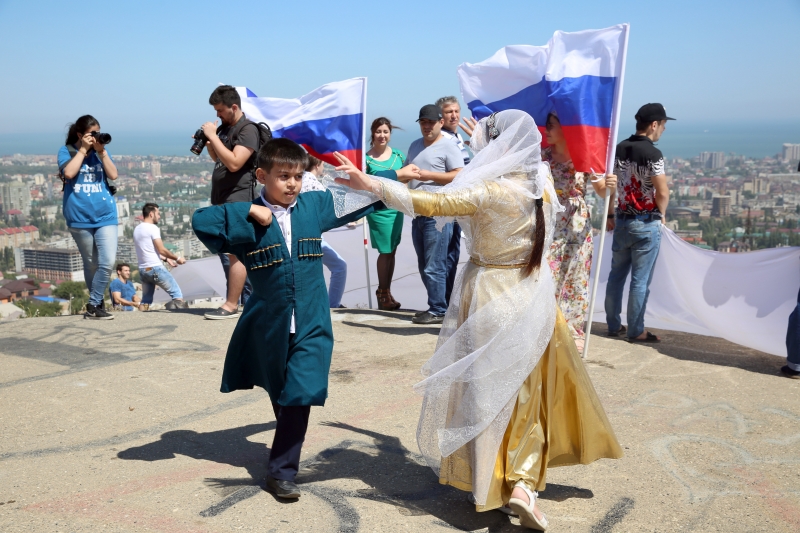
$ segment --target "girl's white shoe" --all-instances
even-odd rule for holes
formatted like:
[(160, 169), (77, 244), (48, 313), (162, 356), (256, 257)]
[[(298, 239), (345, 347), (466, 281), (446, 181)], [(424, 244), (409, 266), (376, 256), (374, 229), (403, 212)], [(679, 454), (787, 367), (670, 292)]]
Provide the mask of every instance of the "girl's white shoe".
[(528, 504), (523, 500), (511, 497), (509, 501), (509, 506), (519, 517), (521, 525), (528, 528), (540, 531), (546, 531), (548, 526), (548, 522), (543, 512), (542, 519), (539, 521), (534, 512), (535, 503), (539, 493), (529, 490), (524, 481), (519, 481), (515, 484), (515, 488), (520, 487), (528, 496), (529, 500)]

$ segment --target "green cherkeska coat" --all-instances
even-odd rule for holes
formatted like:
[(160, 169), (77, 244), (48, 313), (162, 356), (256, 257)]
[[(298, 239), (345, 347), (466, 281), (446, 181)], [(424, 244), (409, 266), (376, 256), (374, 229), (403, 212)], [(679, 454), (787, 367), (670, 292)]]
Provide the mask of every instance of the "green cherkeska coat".
[[(292, 238), (292, 255), (288, 253), (283, 235), (277, 222), (264, 227), (248, 217), (251, 204), (246, 202), (225, 204), (198, 209), (193, 216), (192, 225), (197, 236), (212, 253), (232, 253), (245, 264), (253, 290), (234, 331), (227, 352), (222, 379), (221, 393), (258, 386), (265, 388), (272, 401), (284, 406), (322, 406), (327, 398), (328, 378), (333, 347), (333, 338), (327, 290), (323, 274), (321, 234), (384, 207), (382, 203), (377, 203), (340, 218), (335, 215), (332, 195), (326, 191), (310, 191), (299, 195), (291, 214)], [(290, 337), (291, 315), (295, 312), (295, 334)], [(263, 205), (259, 197), (253, 203)]]

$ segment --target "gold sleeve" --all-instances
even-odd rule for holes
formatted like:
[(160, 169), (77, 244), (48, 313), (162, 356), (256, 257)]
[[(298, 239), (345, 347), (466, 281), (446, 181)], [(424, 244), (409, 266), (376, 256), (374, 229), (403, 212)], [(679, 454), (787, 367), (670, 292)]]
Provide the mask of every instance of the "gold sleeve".
[(417, 190), (409, 190), (411, 197), (415, 214), (429, 217), (438, 216), (472, 216), (477, 210), (481, 193), (485, 187), (481, 187), (450, 192), (434, 193)]

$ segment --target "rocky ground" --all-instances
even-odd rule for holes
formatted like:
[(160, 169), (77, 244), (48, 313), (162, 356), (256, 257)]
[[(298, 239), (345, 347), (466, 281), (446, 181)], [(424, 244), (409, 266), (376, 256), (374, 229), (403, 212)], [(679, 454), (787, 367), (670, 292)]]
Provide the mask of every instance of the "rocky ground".
[[(516, 520), (497, 512), (477, 513), (461, 491), (439, 485), (433, 472), (421, 463), (414, 439), (420, 399), (412, 390), (422, 364), (432, 353), (439, 328), (412, 325), (410, 312), (347, 310), (334, 312), (335, 347), (327, 406), (313, 409), (299, 477), (304, 493), (298, 503), (282, 503), (263, 490), (264, 465), (275, 424), (266, 392), (259, 390), (222, 394), (218, 392), (225, 349), (236, 321), (206, 321), (199, 310), (182, 313), (157, 312), (118, 314), (115, 321), (92, 321), (77, 317), (22, 320), (0, 326), (0, 530), (6, 532), (146, 531), (181, 532), (259, 531), (270, 532), (523, 531)], [(551, 520), (551, 531), (577, 532), (702, 531), (739, 532), (795, 532), (800, 530), (800, 383), (777, 375), (783, 360), (711, 338), (664, 331), (661, 345), (641, 346), (602, 337), (605, 328), (597, 326), (586, 365), (626, 454), (624, 459), (550, 470), (540, 506)]]

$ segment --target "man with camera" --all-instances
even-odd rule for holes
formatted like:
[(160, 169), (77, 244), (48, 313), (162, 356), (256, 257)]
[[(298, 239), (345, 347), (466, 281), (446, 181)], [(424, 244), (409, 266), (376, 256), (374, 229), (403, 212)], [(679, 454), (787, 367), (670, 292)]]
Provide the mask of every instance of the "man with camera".
[[(217, 122), (206, 122), (195, 136), (198, 144), (204, 140), (210, 156), (216, 163), (212, 176), (211, 204), (216, 205), (238, 202), (252, 202), (256, 196), (256, 181), (254, 175), (256, 153), (259, 148), (259, 127), (247, 119), (241, 109), (241, 98), (234, 87), (227, 85), (216, 87), (209, 100), (222, 124), (217, 128)], [(233, 255), (219, 254), (227, 280), (227, 293), (226, 302), (219, 308), (204, 315), (208, 319), (218, 319), (239, 318), (238, 304), (240, 297), (244, 306), (252, 291), (245, 266)], [(198, 150), (193, 146), (192, 151), (199, 154), (202, 149), (201, 143)]]

